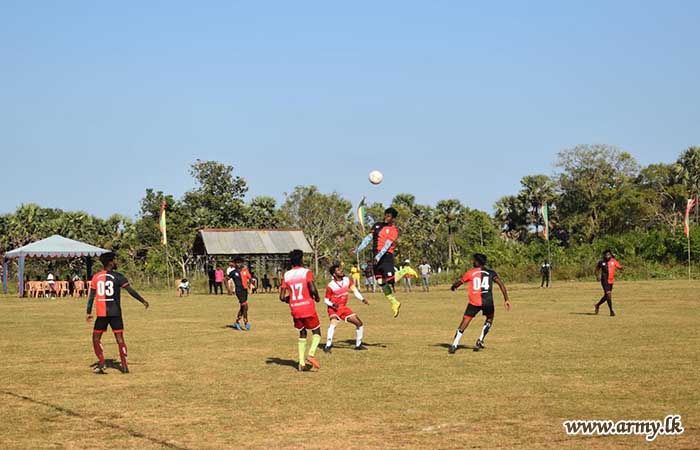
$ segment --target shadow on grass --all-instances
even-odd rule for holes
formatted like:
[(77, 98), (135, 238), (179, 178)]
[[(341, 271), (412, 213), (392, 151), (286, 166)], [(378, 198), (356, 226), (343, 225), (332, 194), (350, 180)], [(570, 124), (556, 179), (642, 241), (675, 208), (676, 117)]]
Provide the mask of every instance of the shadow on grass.
[(225, 329), (231, 329), (235, 331), (241, 331), (237, 329), (236, 330), (235, 325), (231, 324), (232, 325), (226, 325), (220, 328)]
[[(434, 344), (431, 346), (436, 347), (441, 347), (447, 349), (451, 348), (451, 344), (445, 343), (440, 343), (438, 344)], [(477, 347), (466, 345), (461, 345), (461, 344), (456, 348), (461, 349), (468, 349), (473, 350)]]
[(568, 314), (573, 315), (581, 315), (594, 316), (599, 315), (593, 312), (571, 312)]
[(139, 431), (108, 422), (104, 420), (95, 417), (91, 414), (84, 415), (80, 412), (64, 407), (63, 406), (27, 396), (4, 390), (0, 390), (0, 393), (30, 403), (52, 409), (67, 416), (83, 420), (93, 426), (97, 424), (105, 428), (108, 428), (127, 435), (133, 438), (145, 440), (163, 447), (175, 450), (188, 450), (187, 448), (167, 441), (159, 438), (153, 437)]
[[(333, 348), (350, 348), (354, 349), (356, 342), (354, 339), (348, 339), (343, 341), (339, 341), (333, 344)], [(387, 345), (380, 343), (368, 343), (363, 340), (362, 344), (367, 347), (387, 348)]]
[[(114, 360), (116, 359), (110, 358), (112, 359), (105, 359), (105, 367), (108, 368), (115, 369), (119, 370), (121, 368), (120, 361)], [(94, 369), (98, 365), (99, 361), (97, 361), (90, 365), (90, 367)]]
[(266, 361), (266, 364), (273, 364), (283, 366), (291, 367), (296, 370), (298, 369), (298, 362), (294, 360), (275, 357), (268, 357)]

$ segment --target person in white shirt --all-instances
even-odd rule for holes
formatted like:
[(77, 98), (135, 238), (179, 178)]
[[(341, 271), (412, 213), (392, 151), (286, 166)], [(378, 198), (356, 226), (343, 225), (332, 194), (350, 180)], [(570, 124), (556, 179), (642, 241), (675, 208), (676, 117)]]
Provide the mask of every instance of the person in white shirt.
[(179, 284), (178, 287), (178, 296), (182, 297), (186, 295), (189, 296), (190, 292), (190, 284), (188, 280), (186, 279), (181, 279)]
[(424, 258), (422, 262), (418, 267), (421, 278), (423, 291), (429, 292), (429, 281), (430, 275), (432, 272), (432, 268)]
[(56, 288), (55, 283), (54, 276), (50, 271), (47, 276), (48, 293), (47, 291), (45, 295), (48, 299), (50, 295), (52, 298), (56, 298)]

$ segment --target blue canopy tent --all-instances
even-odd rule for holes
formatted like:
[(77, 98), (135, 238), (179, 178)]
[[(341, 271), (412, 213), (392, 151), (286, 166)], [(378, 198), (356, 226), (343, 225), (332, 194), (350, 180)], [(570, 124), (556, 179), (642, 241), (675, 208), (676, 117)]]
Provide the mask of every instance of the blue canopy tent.
[(100, 255), (109, 251), (95, 246), (63, 237), (59, 235), (54, 235), (47, 238), (27, 245), (8, 252), (3, 256), (3, 292), (7, 294), (8, 263), (10, 259), (18, 259), (19, 297), (24, 296), (24, 266), (26, 258), (76, 258), (81, 257), (85, 258), (88, 275), (90, 279), (91, 273), (92, 257)]

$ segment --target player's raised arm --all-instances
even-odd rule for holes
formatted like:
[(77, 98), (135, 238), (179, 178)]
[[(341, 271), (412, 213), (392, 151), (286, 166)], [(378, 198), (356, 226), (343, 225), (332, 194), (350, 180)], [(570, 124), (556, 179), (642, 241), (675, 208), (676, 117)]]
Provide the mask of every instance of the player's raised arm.
[(351, 289), (354, 295), (358, 300), (367, 305), (369, 303), (368, 302), (362, 295), (354, 283), (352, 284), (351, 285)]
[(511, 305), (506, 287), (505, 285), (500, 278), (496, 275), (497, 276), (494, 276), (493, 280), (499, 287), (504, 297), (504, 303), (506, 311), (510, 311)]
[(358, 246), (358, 247), (354, 249), (354, 253), (358, 253), (368, 246), (371, 242), (373, 237), (372, 234), (368, 234)]

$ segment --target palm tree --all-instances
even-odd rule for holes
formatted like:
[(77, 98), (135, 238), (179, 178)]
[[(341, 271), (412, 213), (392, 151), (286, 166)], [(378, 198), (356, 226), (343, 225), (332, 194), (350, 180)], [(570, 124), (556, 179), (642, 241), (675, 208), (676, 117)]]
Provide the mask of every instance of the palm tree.
[(539, 212), (545, 202), (550, 201), (554, 195), (554, 183), (551, 178), (545, 175), (533, 175), (522, 177), (521, 182), (522, 188), (519, 194), (523, 203), (529, 211), (530, 216), (528, 220), (529, 224), (534, 224), (536, 228), (536, 234), (539, 234), (539, 226), (542, 222)]
[(453, 265), (453, 254), (455, 250), (454, 238), (454, 233), (461, 223), (461, 219), (463, 218), (464, 207), (459, 200), (453, 199), (439, 201), (436, 205), (436, 214), (439, 225), (440, 224), (446, 228), (448, 237), (448, 265)]
[(698, 197), (700, 197), (700, 147), (690, 147), (679, 156), (674, 168), (675, 181), (685, 185), (689, 195), (695, 197), (696, 203), (695, 213), (696, 217), (696, 223), (699, 223)]

